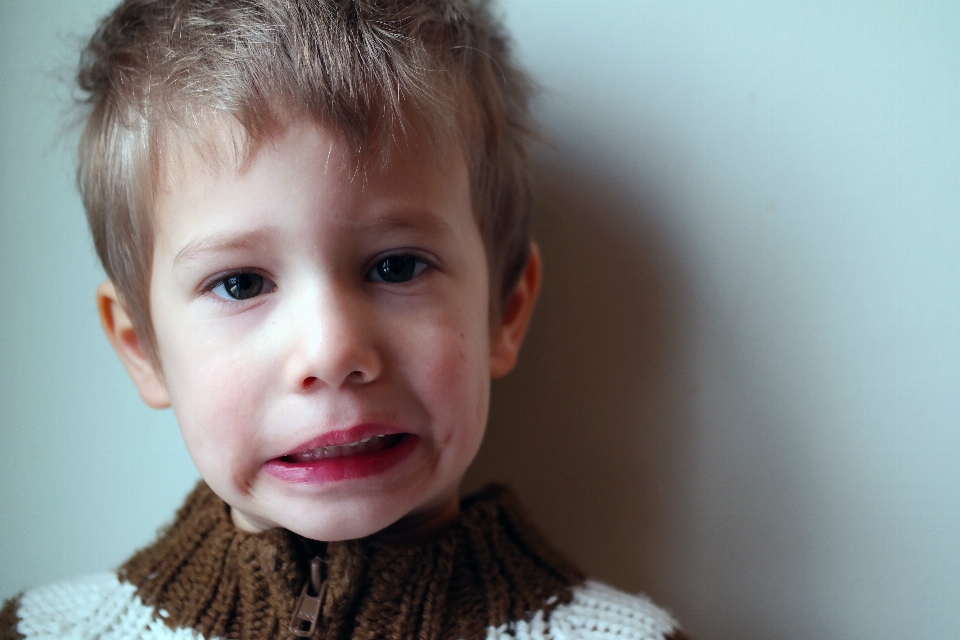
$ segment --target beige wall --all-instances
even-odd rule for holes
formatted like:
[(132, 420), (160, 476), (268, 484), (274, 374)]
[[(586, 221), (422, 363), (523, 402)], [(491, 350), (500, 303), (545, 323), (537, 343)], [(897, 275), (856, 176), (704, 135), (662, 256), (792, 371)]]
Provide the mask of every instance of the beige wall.
[[(954, 638), (960, 625), (960, 304), (960, 14), (953, 3), (578, 2), (516, 0), (502, 4), (523, 57), (546, 89), (541, 110), (553, 146), (543, 151), (538, 226), (547, 268), (543, 299), (517, 373), (497, 384), (488, 440), (466, 483), (473, 487), (493, 476), (511, 481), (554, 539), (597, 577), (654, 595), (702, 639)], [(113, 566), (152, 537), (196, 478), (169, 414), (145, 410), (98, 330), (91, 295), (99, 277), (71, 181), (68, 145), (56, 142), (65, 96), (54, 75), (72, 65), (78, 39), (110, 3), (100, 0), (0, 0), (0, 266), (6, 294), (0, 322), (0, 598), (33, 584)]]

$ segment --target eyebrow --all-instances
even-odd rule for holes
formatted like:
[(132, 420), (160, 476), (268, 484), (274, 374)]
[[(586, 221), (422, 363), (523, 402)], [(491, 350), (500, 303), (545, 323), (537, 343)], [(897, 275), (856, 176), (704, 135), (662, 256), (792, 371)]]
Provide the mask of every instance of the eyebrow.
[(404, 209), (377, 216), (367, 221), (358, 222), (357, 227), (365, 232), (385, 232), (397, 230), (409, 230), (420, 231), (433, 234), (442, 234), (450, 232), (450, 225), (444, 218), (428, 210), (418, 209)]
[(178, 252), (173, 261), (175, 265), (198, 259), (204, 253), (219, 253), (246, 250), (269, 243), (276, 235), (275, 229), (268, 228), (238, 234), (218, 233), (193, 239)]
[[(239, 234), (217, 233), (193, 239), (178, 252), (173, 261), (174, 266), (194, 260), (207, 253), (222, 253), (247, 250), (270, 243), (278, 235), (275, 227), (269, 227)], [(435, 234), (448, 234), (451, 226), (445, 219), (428, 211), (420, 209), (411, 209), (377, 216), (370, 220), (357, 223), (357, 227), (364, 232), (385, 232), (397, 230), (412, 230)]]

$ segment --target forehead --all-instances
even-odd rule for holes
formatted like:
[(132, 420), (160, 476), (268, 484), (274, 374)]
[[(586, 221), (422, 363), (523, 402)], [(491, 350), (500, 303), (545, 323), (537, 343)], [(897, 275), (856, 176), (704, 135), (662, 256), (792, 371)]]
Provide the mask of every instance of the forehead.
[(243, 177), (261, 154), (279, 154), (295, 152), (293, 141), (303, 140), (306, 133), (319, 132), (326, 153), (324, 169), (346, 170), (349, 180), (358, 178), (382, 177), (415, 163), (420, 171), (443, 172), (453, 157), (469, 161), (470, 154), (465, 153), (467, 142), (461, 132), (449, 127), (431, 127), (430, 123), (412, 119), (388, 132), (374, 127), (367, 141), (357, 142), (349, 133), (307, 116), (276, 117), (259, 129), (243, 126), (234, 116), (197, 114), (192, 125), (186, 126), (181, 121), (157, 127), (153, 163), (157, 192), (168, 189), (184, 178), (194, 178), (198, 172), (204, 173), (204, 179), (222, 179), (226, 177)]
[(408, 136), (404, 145), (397, 140), (385, 153), (363, 153), (331, 129), (300, 119), (265, 140), (253, 143), (238, 124), (214, 122), (192, 139), (177, 136), (168, 143), (158, 175), (155, 224), (158, 244), (179, 245), (178, 253), (197, 246), (196, 236), (236, 232), (276, 227), (290, 217), (322, 219), (359, 232), (409, 228), (438, 232), (449, 226), (465, 227), (462, 212), (467, 212), (468, 230), (476, 231), (470, 187), (465, 160), (458, 144)]

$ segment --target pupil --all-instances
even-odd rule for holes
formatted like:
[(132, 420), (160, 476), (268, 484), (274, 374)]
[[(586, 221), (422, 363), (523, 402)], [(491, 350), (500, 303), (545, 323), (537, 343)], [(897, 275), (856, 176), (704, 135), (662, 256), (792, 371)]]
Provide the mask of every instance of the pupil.
[(378, 266), (379, 274), (384, 281), (389, 282), (404, 282), (410, 280), (414, 275), (416, 268), (416, 258), (409, 256), (394, 256), (384, 259)]
[(250, 273), (245, 273), (229, 277), (226, 282), (225, 287), (230, 296), (236, 299), (241, 300), (251, 298), (257, 296), (261, 291), (263, 287), (263, 279), (261, 275)]

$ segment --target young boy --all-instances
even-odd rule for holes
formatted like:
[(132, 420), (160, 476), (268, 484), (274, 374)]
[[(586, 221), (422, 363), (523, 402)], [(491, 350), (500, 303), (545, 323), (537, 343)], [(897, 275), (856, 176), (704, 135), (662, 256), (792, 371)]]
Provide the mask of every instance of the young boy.
[(461, 502), (456, 488), (483, 439), (491, 380), (512, 370), (536, 300), (542, 265), (528, 230), (529, 86), (508, 55), (506, 40), (483, 2), (468, 0), (126, 0), (100, 27), (83, 55), (79, 79), (90, 109), (80, 148), (79, 182), (99, 255), (110, 278), (96, 292), (104, 330), (148, 406), (172, 408), (203, 480), (156, 543), (134, 555), (116, 572), (32, 590), (7, 603), (0, 615), (1, 638), (613, 638), (680, 638), (675, 622), (648, 601), (587, 580), (542, 539), (507, 490), (496, 486)]

